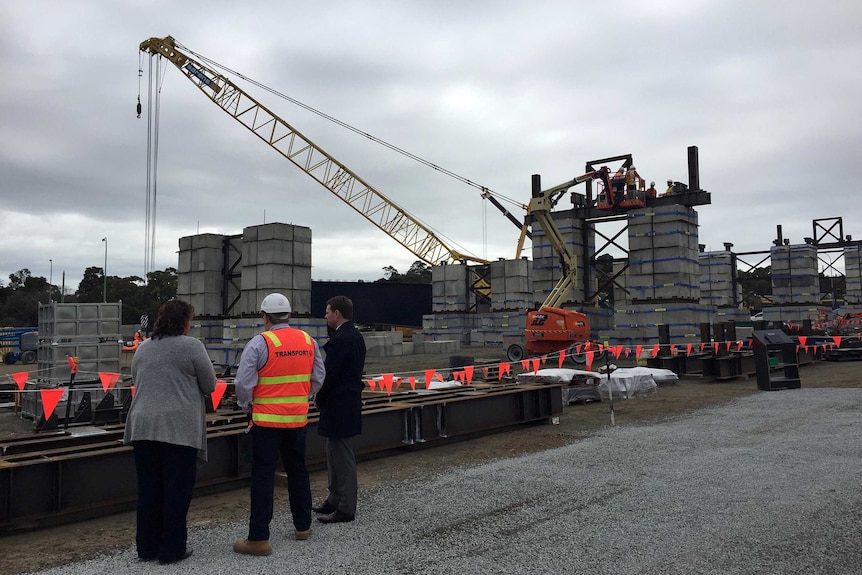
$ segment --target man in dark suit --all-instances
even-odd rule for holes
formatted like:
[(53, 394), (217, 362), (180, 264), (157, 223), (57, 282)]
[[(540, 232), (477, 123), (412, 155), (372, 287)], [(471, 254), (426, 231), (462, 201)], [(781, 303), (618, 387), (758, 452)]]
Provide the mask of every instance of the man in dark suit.
[(322, 524), (354, 521), (357, 502), (357, 473), (351, 438), (361, 433), (362, 392), (364, 388), (363, 375), (366, 352), (364, 339), (352, 322), (353, 310), (352, 300), (344, 296), (336, 296), (327, 300), (325, 317), (332, 336), (324, 346), (326, 375), (322, 387), (316, 394), (315, 401), (320, 414), (318, 426), (318, 433), (326, 439), (326, 451), (329, 493), (326, 501), (312, 509), (321, 516), (317, 518)]

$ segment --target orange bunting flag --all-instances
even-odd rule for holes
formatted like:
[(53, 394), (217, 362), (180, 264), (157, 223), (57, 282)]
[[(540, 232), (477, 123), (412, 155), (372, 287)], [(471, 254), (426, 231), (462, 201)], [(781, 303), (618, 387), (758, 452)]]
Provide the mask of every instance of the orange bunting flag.
[(424, 371), (426, 389), (429, 389), (434, 376), (436, 370), (432, 369), (428, 369)]
[(727, 341), (726, 344), (726, 350), (729, 351), (730, 351), (732, 343), (731, 341)]
[(651, 354), (651, 355), (653, 358), (657, 357), (657, 356), (659, 352), (660, 346), (659, 344), (655, 344), (653, 347)]
[(40, 389), (40, 393), (42, 401), (44, 416), (46, 421), (51, 417), (59, 401), (62, 397), (66, 389), (61, 387), (62, 388)]
[(686, 352), (686, 356), (690, 356), (692, 352), (693, 345), (690, 343), (688, 344), (687, 345)]
[(473, 375), (474, 371), (474, 366), (465, 366), (464, 368), (464, 372), (466, 379), (466, 383), (468, 386), (471, 385)]
[(560, 350), (558, 361), (558, 368), (562, 368), (566, 356), (566, 352), (564, 348), (563, 350)]
[(544, 365), (547, 363), (547, 355), (542, 355), (541, 358), (541, 364)]
[(577, 354), (580, 354), (583, 346), (582, 345), (578, 345), (575, 350)]
[(73, 375), (77, 373), (78, 371), (78, 359), (77, 357), (67, 356), (67, 361), (70, 367), (70, 373)]
[(99, 372), (99, 376), (102, 384), (103, 390), (106, 392), (114, 387), (120, 378), (120, 374), (116, 373), (104, 372)]
[(132, 398), (134, 398), (135, 392), (135, 386), (133, 385), (131, 385), (130, 388)]
[(835, 335), (837, 336), (833, 336), (832, 338), (836, 346), (840, 347), (842, 339), (843, 338), (839, 335)]
[(408, 379), (411, 389), (411, 390), (415, 390), (416, 384), (416, 377), (414, 376), (410, 376)]
[(595, 351), (587, 351), (586, 354), (586, 366), (585, 366), (587, 371), (590, 371), (594, 358)]
[(28, 372), (18, 372), (18, 373), (11, 374), (19, 390), (23, 390), (26, 383), (28, 379)]
[(627, 347), (625, 349), (625, 356), (628, 357), (630, 356), (632, 352), (631, 348)]
[(483, 367), (482, 370), (483, 376), (486, 381), (488, 378), (489, 371), (489, 367)]
[(642, 345), (636, 345), (635, 352), (636, 359), (640, 358), (642, 353), (643, 347)]
[(737, 351), (739, 351), (741, 350), (743, 345), (743, 341), (742, 340), (738, 340), (737, 343)]
[(522, 367), (525, 371), (529, 371), (530, 367), (530, 360), (528, 359), (524, 359), (520, 362)]
[(713, 351), (715, 355), (718, 355), (719, 351), (719, 344), (718, 342), (714, 342), (713, 345)]
[(706, 343), (705, 342), (701, 342), (700, 347), (700, 351), (703, 352), (704, 352), (705, 347)]
[(503, 375), (510, 375), (511, 371), (510, 364), (506, 362), (501, 362), (498, 367), (498, 381), (502, 379)]
[(619, 359), (623, 351), (623, 347), (622, 345), (618, 345), (614, 347), (613, 351), (614, 355), (617, 360)]
[(676, 354), (676, 344), (670, 344), (670, 354), (671, 356), (675, 356)]
[(537, 358), (533, 359), (532, 360), (532, 371), (536, 374), (539, 368), (540, 360)]
[(227, 385), (225, 381), (221, 380), (217, 380), (216, 383), (215, 388), (211, 395), (213, 410), (217, 410), (220, 403), (224, 395)]
[(798, 336), (799, 343), (803, 348), (806, 347), (807, 337), (808, 336)]
[(382, 380), (380, 385), (381, 391), (385, 386), (386, 392), (387, 390), (387, 395), (391, 395), (391, 390), (392, 390), (394, 374), (390, 373), (381, 374)]
[(370, 379), (365, 381), (368, 385), (370, 389), (370, 391), (374, 392), (376, 388), (376, 383), (374, 379)]
[(586, 341), (584, 345), (584, 349), (585, 351), (589, 351), (591, 348), (592, 343), (590, 341)]
[(463, 380), (464, 372), (460, 371), (453, 371), (451, 375), (452, 375), (452, 380), (458, 382), (456, 381), (461, 381)]

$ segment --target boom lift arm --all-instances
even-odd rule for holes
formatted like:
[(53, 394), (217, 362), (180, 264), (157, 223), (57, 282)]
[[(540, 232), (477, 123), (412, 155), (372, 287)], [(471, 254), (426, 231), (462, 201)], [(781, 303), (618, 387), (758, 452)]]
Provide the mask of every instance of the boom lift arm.
[(540, 183), (538, 175), (533, 177), (533, 195), (528, 206), (528, 214), (532, 215), (542, 228), (557, 252), (563, 269), (563, 275), (542, 305), (540, 309), (546, 307), (556, 307), (564, 301), (567, 295), (577, 282), (577, 258), (563, 238), (551, 215), (551, 211), (558, 201), (561, 195), (568, 191), (573, 186), (598, 178), (607, 184), (609, 176), (609, 170), (606, 166), (596, 170), (592, 171), (544, 191), (539, 190)]
[(219, 107), (282, 155), (423, 261), (431, 265), (465, 260), (480, 263), (489, 263), (483, 259), (461, 253), (449, 247), (433, 232), (279, 117), (225, 77), (179, 50), (173, 36), (162, 38), (151, 37), (140, 44), (140, 51), (167, 58), (204, 94)]

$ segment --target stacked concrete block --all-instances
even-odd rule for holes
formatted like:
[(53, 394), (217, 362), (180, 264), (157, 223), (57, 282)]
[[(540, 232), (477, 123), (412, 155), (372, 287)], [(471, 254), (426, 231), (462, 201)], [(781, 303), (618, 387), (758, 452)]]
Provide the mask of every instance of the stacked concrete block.
[[(563, 271), (557, 250), (551, 243), (541, 226), (534, 222), (531, 227), (532, 233), (532, 254), (533, 302), (531, 308), (538, 308), (546, 299), (563, 275)], [(566, 244), (577, 259), (578, 277), (583, 279), (584, 267), (589, 257), (595, 250), (594, 234), (590, 232), (585, 246), (583, 236), (586, 225), (584, 220), (575, 216), (574, 209), (552, 213), (553, 218)], [(581, 284), (578, 282), (560, 305), (568, 304), (573, 305), (584, 301), (585, 297)]]
[(817, 252), (816, 246), (805, 244), (793, 245), (773, 246), (770, 251), (771, 257), (772, 298), (775, 305), (800, 304), (817, 304), (820, 299), (820, 293)]
[(366, 357), (370, 358), (389, 357), (394, 357), (404, 355), (403, 343), (403, 333), (399, 331), (378, 331), (363, 333), (366, 346)]
[(700, 324), (711, 322), (714, 312), (714, 307), (691, 301), (680, 301), (666, 303), (634, 303), (625, 307), (617, 308), (615, 316), (615, 328), (613, 332), (602, 333), (600, 337), (614, 345), (653, 345), (659, 343), (658, 334), (659, 325), (668, 325), (672, 344), (700, 343)]
[(265, 296), (273, 292), (283, 293), (290, 301), (294, 314), (307, 315), (311, 313), (311, 228), (280, 223), (273, 223), (244, 228), (242, 246), (242, 268), (240, 313), (251, 314), (258, 313), (260, 304)]
[(217, 234), (201, 234), (180, 238), (179, 243), (177, 297), (189, 301), (194, 307), (197, 316), (217, 316), (223, 314), (223, 301), (222, 294), (224, 279), (224, 246), (225, 236)]
[(845, 301), (847, 305), (862, 305), (862, 247), (858, 246), (848, 246), (844, 248), (844, 259), (846, 284)]
[(700, 252), (699, 259), (700, 278), (699, 283), (700, 301), (702, 303), (724, 308), (729, 307), (736, 307), (737, 303), (734, 294), (734, 280), (735, 274), (733, 253), (729, 251)]
[(628, 276), (627, 272), (619, 273), (629, 263), (625, 261), (615, 261), (613, 264), (613, 274), (617, 276), (614, 281), (613, 289), (614, 301), (614, 306), (622, 306), (631, 302), (631, 295), (628, 290)]
[(523, 336), (526, 323), (526, 310), (518, 311), (496, 312), (477, 314), (475, 325), (471, 330), (469, 344), (473, 346), (483, 346), (495, 348), (502, 348), (504, 337), (519, 337)]
[(615, 310), (603, 307), (595, 307), (590, 306), (578, 309), (587, 316), (592, 332), (592, 339), (596, 339), (598, 333), (612, 329), (614, 324)]
[(67, 356), (79, 358), (79, 379), (97, 378), (99, 372), (120, 373), (121, 327), (122, 303), (50, 303), (39, 305), (38, 318), (39, 343), (37, 354), (39, 379), (46, 379), (50, 382), (59, 383), (69, 382), (70, 372)]
[(491, 311), (517, 310), (525, 310), (532, 306), (533, 289), (530, 274), (531, 263), (525, 258), (508, 260), (502, 259), (489, 264), (489, 277), (492, 295)]
[(433, 313), (456, 312), (464, 312), (468, 310), (471, 304), (472, 294), (470, 289), (472, 273), (466, 264), (457, 264), (432, 266), (432, 309)]
[(423, 341), (450, 340), (456, 340), (464, 344), (468, 344), (470, 340), (470, 332), (476, 325), (476, 315), (467, 313), (437, 313), (423, 316), (423, 324), (421, 332)]
[[(192, 324), (189, 335), (202, 341), (206, 347), (211, 359), (218, 369), (230, 365), (235, 367), (238, 363), (242, 351), (250, 339), (264, 331), (262, 318), (228, 318), (221, 320), (210, 320), (196, 321)], [(321, 318), (300, 318), (292, 317), (289, 322), (292, 327), (303, 330), (316, 340), (321, 346), (327, 339), (327, 329), (325, 320)]]
[(645, 300), (699, 300), (699, 293), (698, 226), (697, 211), (687, 207), (674, 205), (665, 207), (634, 210), (628, 213), (629, 265), (627, 272), (627, 285), (633, 302)]
[(763, 321), (770, 323), (786, 323), (801, 324), (804, 320), (809, 320), (813, 323), (817, 323), (822, 317), (828, 317), (830, 311), (828, 307), (811, 304), (786, 304), (780, 305), (764, 306), (762, 311), (763, 315)]

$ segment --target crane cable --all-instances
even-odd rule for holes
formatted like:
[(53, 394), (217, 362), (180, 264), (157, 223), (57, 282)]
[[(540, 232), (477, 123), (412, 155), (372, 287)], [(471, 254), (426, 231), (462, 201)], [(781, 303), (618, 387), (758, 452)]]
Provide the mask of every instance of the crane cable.
[[(156, 221), (159, 126), (160, 114), (160, 95), (164, 77), (167, 67), (162, 70), (160, 58), (156, 63), (156, 69), (154, 74), (153, 67), (153, 59), (151, 58), (149, 64), (147, 110), (147, 133), (145, 222), (144, 261), (144, 276), (147, 280), (150, 272), (155, 271), (156, 235)], [(137, 119), (141, 117), (142, 108), (140, 100), (141, 80), (143, 73), (142, 61), (143, 53), (139, 53), (139, 66), (138, 70), (139, 84), (138, 100), (136, 109)]]
[(485, 193), (493, 195), (518, 207), (526, 209), (524, 204), (513, 199), (493, 191), (486, 187), (408, 151), (359, 129), (347, 123), (260, 83), (218, 63), (192, 50), (176, 41), (176, 46), (210, 65), (220, 69), (294, 104), (325, 119), (402, 155), (475, 188), (483, 191), (483, 199)]

